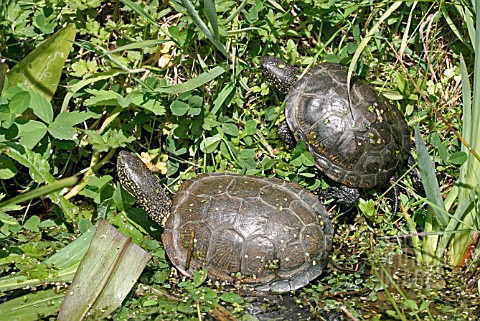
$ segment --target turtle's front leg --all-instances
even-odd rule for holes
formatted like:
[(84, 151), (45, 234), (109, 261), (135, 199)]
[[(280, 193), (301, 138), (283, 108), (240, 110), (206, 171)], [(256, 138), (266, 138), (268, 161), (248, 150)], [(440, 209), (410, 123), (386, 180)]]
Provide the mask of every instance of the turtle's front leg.
[(321, 201), (325, 201), (328, 198), (333, 198), (337, 204), (346, 207), (351, 207), (357, 204), (359, 200), (360, 194), (358, 189), (350, 187), (343, 185), (337, 186), (330, 186), (325, 190), (320, 189), (317, 193), (319, 194)]
[(284, 121), (277, 129), (277, 135), (278, 139), (282, 142), (289, 148), (293, 148), (295, 144), (295, 139), (293, 135), (290, 130), (286, 121)]

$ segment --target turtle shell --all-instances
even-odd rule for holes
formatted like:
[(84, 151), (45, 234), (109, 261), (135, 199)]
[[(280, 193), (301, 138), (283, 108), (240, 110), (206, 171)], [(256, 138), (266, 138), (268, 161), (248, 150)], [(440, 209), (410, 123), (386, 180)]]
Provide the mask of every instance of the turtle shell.
[(333, 63), (323, 63), (313, 67), (304, 77), (295, 83), (286, 98), (286, 119), (289, 127), (296, 139), (304, 141), (315, 159), (317, 167), (333, 180), (352, 187), (370, 188), (386, 183), (407, 160), (410, 147), (410, 132), (402, 114), (399, 110), (377, 94), (367, 83), (354, 77), (351, 84), (350, 99), (351, 109), (349, 105), (347, 86), (347, 71), (343, 66)]
[(195, 271), (202, 267), (206, 268), (211, 279), (233, 283), (249, 285), (260, 291), (289, 291), (302, 287), (320, 275), (328, 262), (328, 255), (332, 245), (333, 229), (327, 212), (316, 196), (297, 184), (276, 179), (242, 175), (218, 173), (214, 174), (202, 174), (184, 183), (174, 198), (171, 213), (166, 222), (162, 237), (165, 249), (172, 263), (184, 274), (191, 277)]

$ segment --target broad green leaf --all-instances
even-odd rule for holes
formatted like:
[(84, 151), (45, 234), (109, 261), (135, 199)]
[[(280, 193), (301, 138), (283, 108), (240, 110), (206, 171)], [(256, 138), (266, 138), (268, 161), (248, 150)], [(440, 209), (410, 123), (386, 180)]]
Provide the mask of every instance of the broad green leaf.
[(418, 312), (418, 306), (415, 301), (411, 300), (407, 300), (403, 302), (404, 305), (411, 310), (416, 312), (417, 310)]
[(32, 321), (42, 319), (48, 319), (48, 316), (56, 314), (60, 306), (64, 293), (60, 292), (54, 288), (31, 293), (9, 300), (2, 304), (0, 304), (0, 313), (2, 320), (17, 321)]
[(221, 138), (216, 136), (212, 137), (208, 137), (203, 140), (200, 145), (200, 148), (202, 152), (206, 153), (210, 153), (214, 152), (217, 148), (221, 140)]
[(236, 137), (239, 135), (239, 131), (237, 126), (235, 124), (231, 123), (225, 123), (223, 124), (222, 125), (222, 129), (224, 130), (225, 134), (227, 134), (231, 136)]
[(166, 87), (156, 87), (155, 90), (156, 92), (172, 94), (177, 94), (187, 92), (199, 87), (209, 82), (224, 73), (225, 69), (219, 66), (217, 66), (212, 69), (201, 74), (195, 78), (189, 80), (184, 83), (170, 86)]
[[(144, 93), (138, 91), (134, 91), (128, 95), (127, 95), (126, 99), (127, 103), (134, 105), (138, 107), (143, 108), (150, 111), (158, 116), (164, 115), (166, 111), (165, 106), (163, 106), (158, 94)], [(126, 107), (125, 105), (121, 107)]]
[(177, 116), (181, 116), (185, 115), (190, 108), (190, 107), (187, 103), (177, 100), (176, 100), (171, 103), (170, 108), (173, 115)]
[(102, 80), (109, 79), (121, 74), (121, 72), (117, 70), (118, 71), (110, 71), (97, 74), (87, 79), (84, 79), (80, 81), (74, 85), (69, 89), (69, 91), (65, 96), (62, 104), (61, 111), (62, 112), (67, 111), (68, 109), (68, 105), (70, 100), (75, 94), (76, 93), (84, 87), (88, 85)]
[(0, 221), (4, 224), (15, 226), (19, 225), (18, 221), (13, 217), (5, 213), (1, 212), (0, 213)]
[(47, 132), (47, 127), (44, 123), (34, 120), (30, 120), (25, 122), (23, 121), (16, 123), (18, 130), (18, 137), (20, 137), (19, 143), (25, 146), (30, 149), (33, 149), (38, 143), (44, 137)]
[(110, 129), (102, 134), (98, 133), (98, 131), (90, 130), (86, 130), (85, 133), (89, 137), (88, 141), (96, 151), (102, 152), (106, 152), (112, 149), (120, 147), (125, 147), (127, 143), (132, 143), (136, 138), (132, 136), (125, 136), (122, 130)]
[(450, 164), (460, 165), (464, 163), (467, 159), (467, 157), (468, 157), (466, 153), (462, 151), (459, 151), (454, 153), (448, 158), (448, 162), (452, 163)]
[(74, 112), (63, 112), (57, 115), (55, 119), (48, 128), (49, 133), (54, 137), (58, 139), (65, 140), (72, 140), (76, 138), (76, 130), (72, 127), (90, 118), (91, 118), (92, 114), (85, 112), (72, 111)]
[(98, 226), (89, 248), (78, 268), (74, 279), (67, 291), (61, 306), (57, 320), (81, 320), (88, 316), (95, 316), (95, 319), (102, 319), (118, 308), (133, 286), (151, 257), (152, 256), (133, 243), (105, 220), (101, 220)]
[(30, 105), (30, 94), (25, 91), (21, 91), (17, 93), (10, 99), (9, 104), (10, 113), (11, 113), (17, 116), (21, 115)]
[(30, 102), (30, 106), (36, 116), (37, 116), (43, 121), (48, 124), (52, 123), (53, 117), (53, 109), (51, 103), (41, 94), (32, 88), (28, 88), (31, 98)]
[(57, 88), (62, 72), (64, 64), (71, 49), (75, 36), (76, 29), (75, 24), (71, 24), (57, 32), (46, 40), (43, 44), (38, 47), (13, 67), (7, 75), (8, 79), (8, 88), (21, 83), (33, 88), (44, 96), (50, 102)]
[(35, 232), (38, 232), (39, 230), (40, 219), (38, 216), (34, 215), (34, 216), (29, 217), (25, 223), (23, 225), (25, 229)]

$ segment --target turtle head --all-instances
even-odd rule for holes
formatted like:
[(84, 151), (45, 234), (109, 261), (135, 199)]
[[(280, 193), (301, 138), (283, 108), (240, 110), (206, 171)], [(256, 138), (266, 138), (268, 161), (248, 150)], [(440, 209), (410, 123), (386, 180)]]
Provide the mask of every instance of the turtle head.
[(260, 58), (260, 62), (262, 67), (263, 74), (267, 79), (267, 81), (279, 89), (287, 93), (297, 81), (299, 76), (300, 72), (285, 62), (273, 56), (265, 56)]
[(153, 173), (146, 166), (141, 159), (131, 152), (121, 151), (117, 159), (117, 167), (116, 169), (119, 180), (124, 189), (128, 191), (131, 195), (135, 197), (140, 205), (154, 221), (163, 226), (165, 221), (169, 214), (171, 209), (171, 201)]

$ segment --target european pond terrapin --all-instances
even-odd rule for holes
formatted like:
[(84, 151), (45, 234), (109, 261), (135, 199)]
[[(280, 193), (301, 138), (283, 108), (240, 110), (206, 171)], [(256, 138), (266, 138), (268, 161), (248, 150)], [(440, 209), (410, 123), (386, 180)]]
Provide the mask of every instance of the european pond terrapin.
[(258, 291), (274, 291), (279, 292), (290, 291), (304, 286), (321, 274), (329, 260), (329, 255), (332, 245), (333, 229), (327, 212), (316, 196), (304, 188), (296, 184), (278, 179), (225, 173), (200, 174), (194, 178), (184, 182), (171, 201), (154, 175), (136, 155), (129, 152), (121, 151), (117, 160), (117, 173), (122, 186), (135, 197), (151, 218), (164, 227), (162, 239), (167, 255), (178, 270), (187, 276), (192, 277), (195, 270), (205, 267), (211, 279), (249, 286)]
[[(288, 92), (285, 105), (286, 124), (282, 124), (278, 129), (277, 135), (285, 144), (290, 145), (296, 140), (304, 141), (309, 151), (315, 159), (316, 167), (333, 180), (347, 186), (333, 187), (331, 194), (341, 203), (350, 206), (357, 202), (359, 195), (356, 188), (370, 188), (387, 183), (406, 162), (409, 157), (410, 143), (410, 130), (401, 112), (394, 106), (382, 97), (363, 80), (353, 77), (349, 94), (347, 87), (347, 71), (342, 65), (334, 63), (322, 63), (313, 67), (299, 80), (300, 72), (280, 59), (272, 56), (267, 56), (260, 59), (263, 71), (268, 81), (284, 92)], [(394, 210), (398, 207), (395, 198)], [(398, 193), (395, 189), (396, 199)]]

